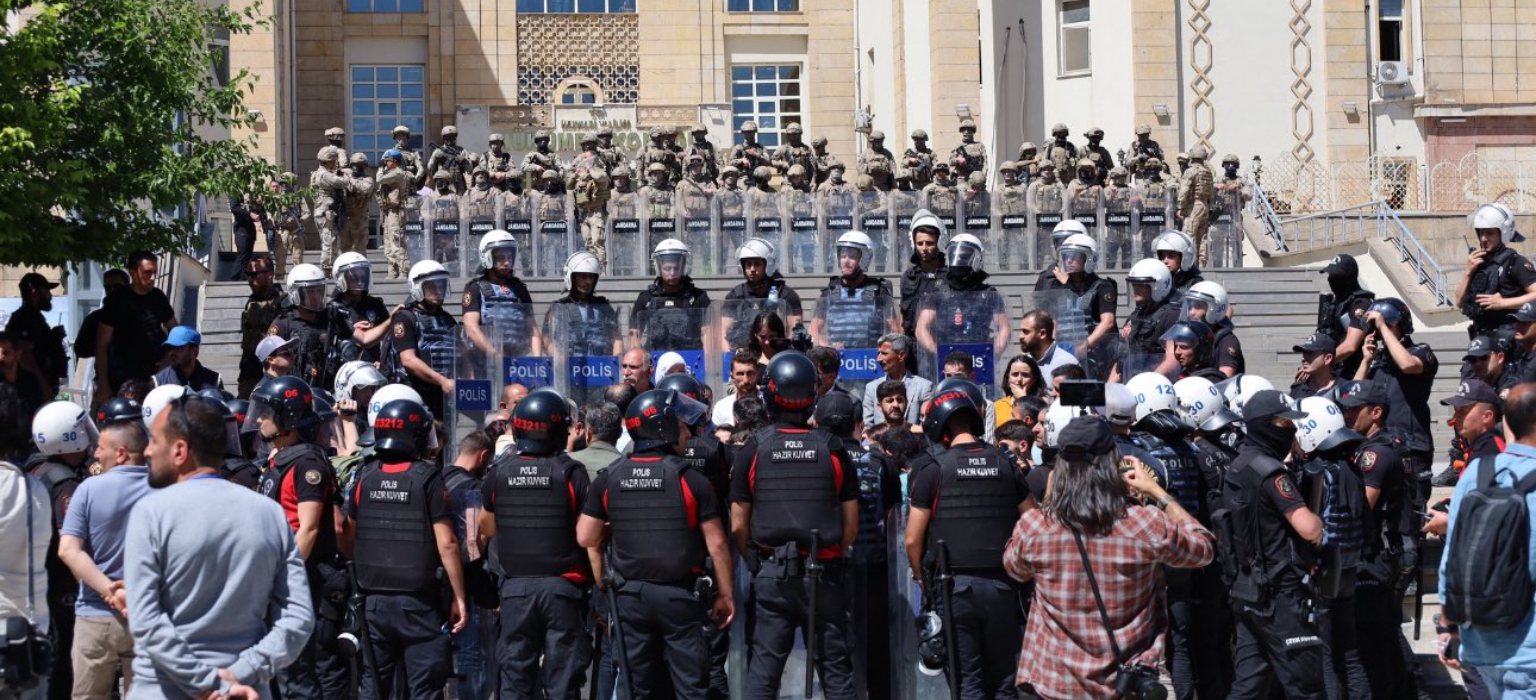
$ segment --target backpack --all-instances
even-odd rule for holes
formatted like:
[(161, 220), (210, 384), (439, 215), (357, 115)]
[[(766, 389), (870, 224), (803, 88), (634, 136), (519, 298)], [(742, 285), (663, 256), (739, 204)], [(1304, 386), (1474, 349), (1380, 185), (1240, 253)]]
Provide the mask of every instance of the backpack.
[(1458, 507), (1456, 525), (1446, 546), (1444, 611), (1447, 618), (1468, 629), (1509, 629), (1523, 622), (1530, 611), (1536, 584), (1531, 580), (1528, 557), (1530, 518), (1525, 498), (1536, 486), (1536, 472), (1527, 475), (1511, 487), (1494, 484), (1496, 466), (1491, 460), (1479, 459), (1483, 467), (1479, 469), (1476, 487), (1467, 493)]

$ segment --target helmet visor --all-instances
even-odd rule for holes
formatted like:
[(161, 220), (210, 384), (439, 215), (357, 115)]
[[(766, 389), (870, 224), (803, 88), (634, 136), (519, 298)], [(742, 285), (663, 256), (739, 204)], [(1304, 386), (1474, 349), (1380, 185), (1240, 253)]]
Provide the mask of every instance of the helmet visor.
[(488, 268), (497, 268), (503, 265), (510, 267), (515, 266), (517, 252), (515, 244), (508, 242), (490, 247), (486, 253), (486, 260), (482, 261)]
[(1063, 248), (1060, 252), (1060, 264), (1062, 269), (1069, 274), (1073, 273), (1086, 271), (1087, 267), (1088, 255), (1087, 251), (1080, 248)]
[(323, 281), (295, 286), (293, 290), (293, 303), (298, 307), (317, 312), (324, 308), (325, 300), (325, 287)]
[(273, 407), (264, 400), (253, 397), (250, 401), (250, 405), (240, 429), (240, 433), (261, 433), (262, 423), (271, 419), (274, 414)]
[(701, 402), (681, 393), (676, 393), (677, 401), (675, 408), (677, 415), (685, 425), (693, 426), (698, 425), (708, 411), (707, 406)]
[(656, 266), (657, 274), (665, 280), (678, 280), (687, 274), (688, 257), (685, 253), (677, 252), (668, 252), (655, 255), (654, 260)]
[(445, 275), (428, 277), (420, 283), (421, 293), (422, 299), (432, 301), (440, 304), (446, 298), (449, 281), (449, 278)]
[(1211, 300), (1203, 296), (1187, 292), (1181, 305), (1180, 320), (1195, 320), (1210, 323), (1207, 317), (1214, 304)]
[(963, 267), (977, 269), (982, 268), (984, 255), (980, 247), (968, 242), (952, 242), (947, 252), (949, 267)]
[(362, 264), (344, 268), (341, 272), (340, 286), (343, 292), (368, 292), (371, 287), (371, 270), (369, 264)]
[(856, 265), (861, 265), (865, 250), (861, 246), (843, 245), (837, 246), (837, 253), (840, 264), (843, 259), (849, 259)]

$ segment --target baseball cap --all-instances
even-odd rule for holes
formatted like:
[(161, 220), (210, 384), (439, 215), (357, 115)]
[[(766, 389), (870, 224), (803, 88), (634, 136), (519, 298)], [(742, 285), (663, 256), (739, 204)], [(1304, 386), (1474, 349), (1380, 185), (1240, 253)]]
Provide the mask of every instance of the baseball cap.
[(283, 352), (292, 352), (294, 342), (275, 335), (263, 338), (258, 345), (255, 351), (255, 355), (260, 362), (265, 363), (270, 356), (276, 353)]
[(855, 406), (851, 395), (838, 391), (830, 391), (817, 401), (814, 409), (813, 418), (818, 426), (839, 425), (845, 423), (848, 430), (854, 426), (852, 418), (855, 414)]
[(1455, 407), (1461, 407), (1478, 403), (1499, 404), (1500, 400), (1497, 391), (1480, 379), (1473, 377), (1469, 377), (1461, 382), (1455, 395), (1440, 402), (1444, 405)]
[(183, 347), (187, 345), (201, 345), (201, 335), (197, 330), (189, 326), (175, 326), (169, 333), (167, 338), (162, 344), (171, 347)]
[(1110, 452), (1114, 447), (1114, 439), (1109, 426), (1105, 420), (1096, 416), (1080, 416), (1070, 421), (1057, 438), (1058, 453), (1065, 459), (1079, 461), (1089, 460), (1096, 456)]
[(1253, 422), (1279, 418), (1294, 420), (1305, 419), (1307, 414), (1294, 408), (1285, 395), (1276, 390), (1264, 390), (1255, 393), (1245, 404), (1243, 410), (1243, 421), (1248, 422)]
[(1513, 319), (1518, 322), (1531, 322), (1536, 321), (1536, 303), (1530, 302), (1526, 302), (1513, 313)]
[(1352, 408), (1370, 405), (1388, 405), (1390, 401), (1386, 386), (1379, 382), (1370, 380), (1341, 382), (1337, 389), (1337, 403), (1346, 408)]
[(1293, 351), (1298, 352), (1336, 352), (1337, 345), (1333, 338), (1327, 334), (1322, 332), (1314, 332), (1298, 345), (1293, 346)]
[(60, 286), (58, 283), (50, 282), (41, 274), (35, 272), (31, 272), (24, 275), (19, 282), (19, 286), (21, 290), (52, 289)]
[(1495, 345), (1493, 337), (1484, 335), (1474, 338), (1469, 345), (1462, 359), (1466, 361), (1487, 356), (1495, 350)]
[(1322, 273), (1332, 276), (1358, 276), (1359, 272), (1359, 267), (1357, 261), (1353, 256), (1345, 254), (1340, 254), (1334, 256), (1328, 265), (1323, 268)]

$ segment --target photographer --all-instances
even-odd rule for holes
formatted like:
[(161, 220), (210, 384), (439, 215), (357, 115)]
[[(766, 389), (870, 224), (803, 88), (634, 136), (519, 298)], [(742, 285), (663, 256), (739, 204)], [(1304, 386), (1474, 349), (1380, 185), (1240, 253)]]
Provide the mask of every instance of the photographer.
[[(1059, 450), (1042, 506), (1022, 515), (1004, 551), (1003, 564), (1009, 574), (1020, 581), (1036, 580), (1035, 598), (1025, 635), (1028, 651), (1022, 655), (1017, 679), (1025, 698), (1110, 698), (1143, 696), (1141, 689), (1158, 684), (1157, 665), (1163, 657), (1166, 613), (1162, 600), (1160, 567), (1197, 568), (1211, 563), (1214, 553), (1214, 536), (1139, 468), (1119, 473), (1120, 460), (1110, 428), (1101, 418), (1081, 416), (1066, 426), (1056, 442)], [(1150, 505), (1134, 505), (1133, 494)]]
[[(29, 475), (11, 459), (26, 452), (30, 447), (26, 422), (30, 415), (22, 410), (20, 396), (13, 387), (0, 383), (0, 530), (8, 534), (0, 540), (0, 616), (8, 636), (14, 624), (31, 627), (33, 639), (46, 639), (50, 619), (47, 606), (48, 580), (45, 568), (50, 539), (49, 525), (52, 521), (52, 510), (47, 490), (40, 479)], [(27, 645), (26, 650), (6, 648), (0, 655), (0, 696), (15, 696), (21, 700), (40, 700), (48, 695), (47, 659), (27, 659), (37, 645)]]

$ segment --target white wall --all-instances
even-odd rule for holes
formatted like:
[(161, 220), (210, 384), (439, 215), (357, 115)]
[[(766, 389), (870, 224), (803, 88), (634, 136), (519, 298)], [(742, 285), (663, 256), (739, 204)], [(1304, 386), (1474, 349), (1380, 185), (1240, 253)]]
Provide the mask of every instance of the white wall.
[[(1215, 109), (1215, 127), (1211, 140), (1217, 158), (1227, 153), (1237, 153), (1245, 164), (1256, 154), (1267, 160), (1289, 150), (1295, 142), (1291, 125), (1293, 97), (1290, 43), (1294, 35), (1289, 25), (1293, 12), (1288, 2), (1212, 2), (1206, 12), (1212, 24), (1207, 33), (1213, 45), (1213, 65), (1209, 75), (1215, 87), (1210, 96)], [(1308, 16), (1312, 66), (1308, 79), (1313, 91), (1311, 99), (1313, 134), (1309, 143), (1317, 155), (1325, 157), (1327, 110), (1323, 3), (1313, 3)], [(1177, 150), (1186, 150), (1197, 142), (1193, 127), (1195, 95), (1188, 85), (1192, 77), (1190, 13), (1186, 3), (1180, 3), (1180, 49), (1184, 62), (1181, 111), (1184, 141)]]
[(932, 138), (936, 133), (932, 123), (932, 110), (931, 45), (927, 29), (929, 13), (929, 0), (891, 0), (903, 2), (905, 32), (902, 38), (905, 42), (906, 94), (905, 106), (907, 122), (905, 132), (897, 134), (894, 111), (887, 120), (876, 119), (877, 127), (886, 131), (887, 138), (885, 146), (898, 155), (910, 142), (908, 137), (912, 130), (925, 129)]
[[(868, 107), (874, 115), (873, 128), (887, 133), (887, 148), (900, 142), (900, 135), (894, 133), (897, 106), (895, 65), (895, 48), (892, 21), (891, 0), (856, 0), (858, 54), (860, 101), (856, 108)], [(856, 151), (861, 153), (865, 145), (865, 139), (859, 137), (856, 141)]]
[[(1033, 129), (1027, 140), (1039, 143), (1050, 139), (1049, 126), (1058, 122), (1065, 123), (1071, 131), (1070, 139), (1075, 143), (1084, 143), (1081, 133), (1096, 125), (1106, 131), (1104, 146), (1112, 150), (1132, 139), (1135, 125), (1133, 103), (1134, 85), (1131, 10), (1133, 0), (1096, 0), (1091, 4), (1090, 32), (1092, 72), (1088, 75), (1059, 76), (1058, 0), (1037, 0), (1037, 16), (1029, 20), (1039, 25), (1039, 58), (1037, 67), (1030, 67), (1031, 77), (1042, 81), (1041, 101), (1034, 108), (1042, 113), (1041, 126)], [(1011, 149), (1016, 156), (1018, 143)]]
[(1031, 87), (1030, 72), (1040, 63), (1030, 52), (1029, 25), (1035, 22), (1035, 11), (1019, 0), (980, 0), (981, 53), (983, 82), (981, 93), (979, 140), (986, 144), (991, 155), (992, 176), (996, 174), (1002, 162), (1016, 158), (1019, 144), (1030, 139), (1026, 131), (1026, 115), (1030, 110), (1027, 100)]

